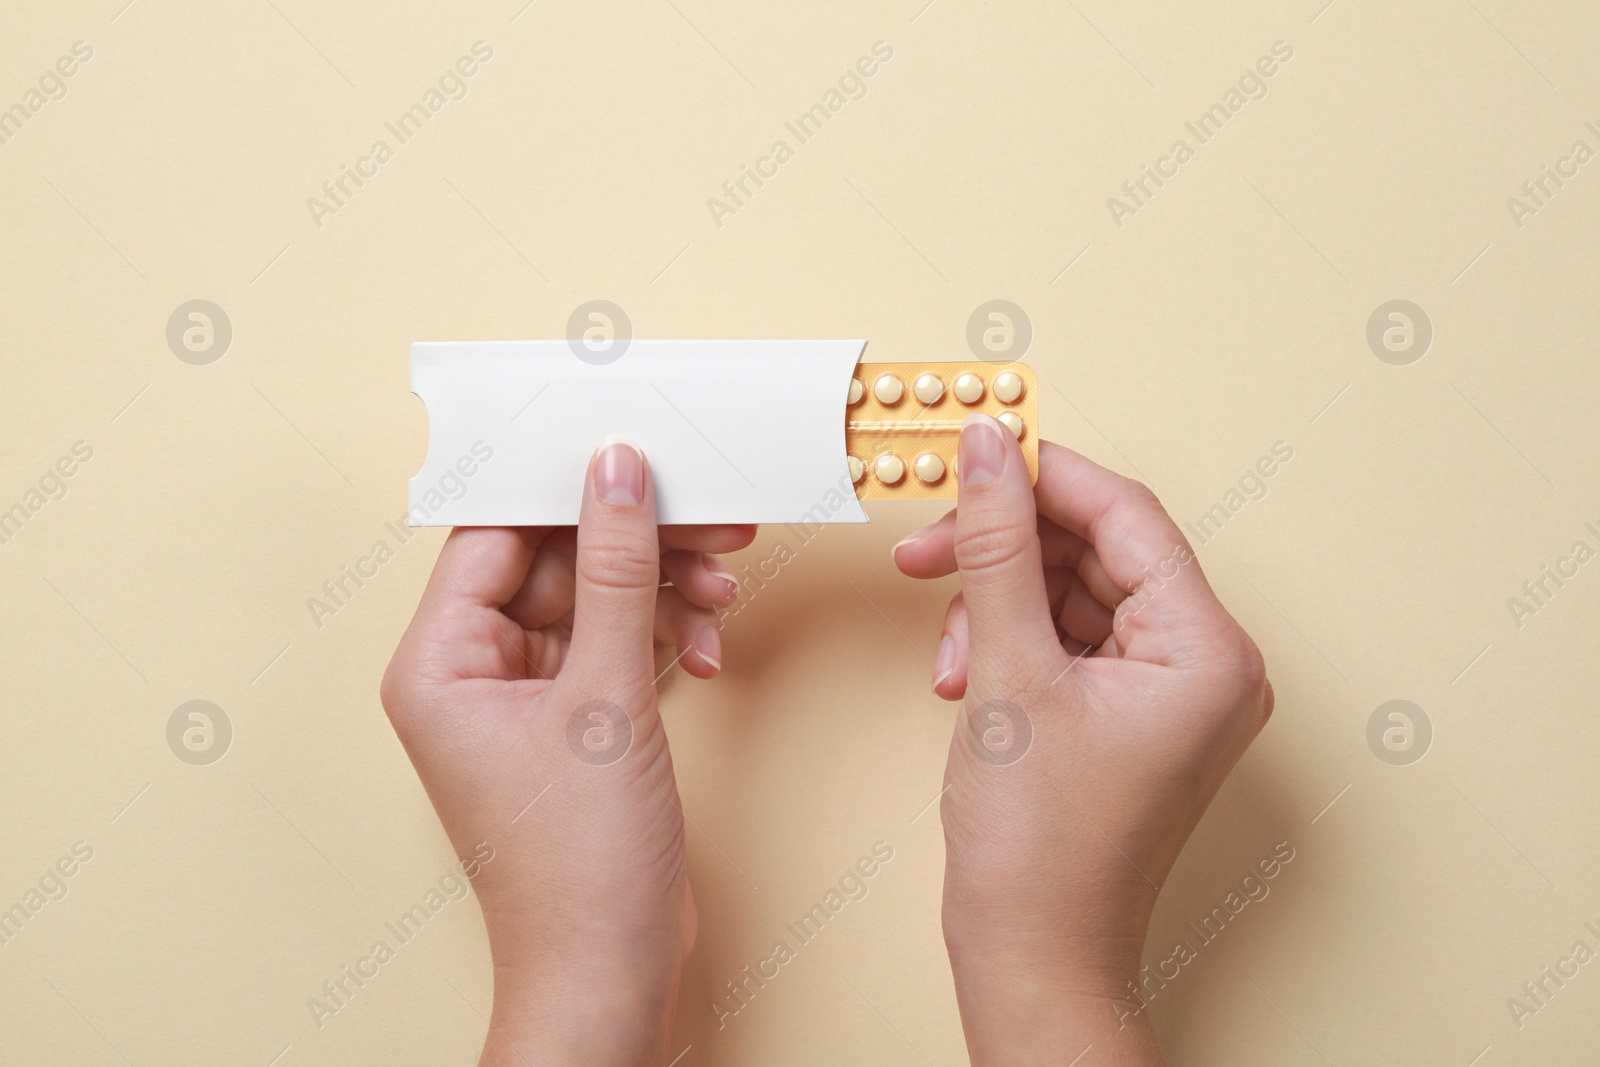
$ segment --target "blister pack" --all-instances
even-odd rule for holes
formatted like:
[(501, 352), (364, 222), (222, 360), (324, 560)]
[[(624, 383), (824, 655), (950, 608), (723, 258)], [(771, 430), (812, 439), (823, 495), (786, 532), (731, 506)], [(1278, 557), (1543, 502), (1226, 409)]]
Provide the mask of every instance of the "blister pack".
[(955, 498), (957, 451), (960, 427), (967, 416), (977, 412), (995, 417), (1019, 440), (1032, 480), (1036, 479), (1038, 450), (1036, 380), (1027, 365), (971, 361), (957, 362), (859, 364), (849, 386), (845, 437), (850, 471), (859, 500)]

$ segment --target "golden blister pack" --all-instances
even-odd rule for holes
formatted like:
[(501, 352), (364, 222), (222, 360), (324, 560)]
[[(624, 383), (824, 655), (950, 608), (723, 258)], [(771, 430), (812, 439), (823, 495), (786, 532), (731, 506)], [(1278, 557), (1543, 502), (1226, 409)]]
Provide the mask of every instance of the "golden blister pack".
[(859, 500), (955, 498), (958, 435), (965, 416), (977, 412), (995, 417), (1018, 439), (1033, 482), (1038, 468), (1037, 382), (1032, 370), (1024, 364), (967, 361), (942, 363), (859, 363), (849, 389), (845, 436), (851, 474)]

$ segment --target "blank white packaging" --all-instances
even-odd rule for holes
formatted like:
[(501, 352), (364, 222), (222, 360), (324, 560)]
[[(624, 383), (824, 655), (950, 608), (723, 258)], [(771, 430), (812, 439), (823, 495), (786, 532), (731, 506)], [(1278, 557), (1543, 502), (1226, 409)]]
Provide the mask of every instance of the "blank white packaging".
[(606, 437), (622, 433), (640, 444), (655, 482), (658, 521), (665, 524), (866, 522), (850, 478), (845, 445), (845, 412), (852, 374), (865, 346), (865, 340), (632, 340), (601, 363), (578, 341), (415, 342), (411, 348), (411, 388), (428, 410), (429, 442), (425, 463), (409, 483), (409, 521), (413, 526), (576, 525), (588, 461)]

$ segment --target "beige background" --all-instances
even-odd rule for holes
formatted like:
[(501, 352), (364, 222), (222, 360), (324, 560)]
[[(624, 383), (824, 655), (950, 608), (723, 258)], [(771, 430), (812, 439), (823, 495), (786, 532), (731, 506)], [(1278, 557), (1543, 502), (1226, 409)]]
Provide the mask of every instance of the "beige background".
[[(626, 307), (639, 336), (870, 337), (869, 359), (965, 358), (967, 316), (988, 298), (1012, 299), (1030, 315), (1046, 433), (1154, 486), (1180, 521), (1195, 521), (1280, 439), (1295, 455), (1200, 553), (1212, 581), (1268, 654), (1279, 710), (1209, 813), (1163, 893), (1147, 956), (1152, 962), (1282, 840), (1297, 858), (1151, 1006), (1175, 1065), (1580, 1064), (1596, 1062), (1600, 964), (1587, 966), (1519, 1030), (1506, 1001), (1600, 922), (1595, 644), (1600, 565), (1587, 566), (1519, 629), (1506, 602), (1597, 521), (1593, 283), (1600, 163), (1592, 163), (1519, 229), (1505, 202), (1600, 120), (1599, 13), (1577, 0), (1192, 4), (1133, 2), (742, 5), (695, 0), (342, 6), (300, 0), (100, 0), (0, 13), (0, 107), (15, 103), (79, 39), (95, 54), (0, 152), (4, 220), (0, 509), (16, 504), (78, 440), (94, 455), (0, 552), (5, 738), (0, 753), (0, 909), (17, 902), (79, 840), (95, 854), (0, 953), (0, 1059), (7, 1063), (471, 1064), (491, 992), (477, 905), (452, 903), (321, 1030), (304, 1002), (446, 872), (451, 852), (377, 702), (376, 684), (442, 539), (424, 530), (320, 630), (305, 602), (399, 517), (427, 428), (405, 381), (410, 340), (560, 336), (574, 306), (600, 296)], [(966, 1062), (937, 920), (943, 842), (932, 811), (954, 712), (927, 692), (946, 584), (918, 586), (892, 572), (887, 547), (938, 509), (877, 504), (869, 527), (831, 527), (728, 623), (725, 677), (662, 682), (703, 922), (676, 1037), (685, 1065)], [(706, 1003), (879, 839), (896, 857), (829, 929), (719, 1033)], [(879, 39), (895, 53), (854, 100), (719, 229), (705, 203)], [(1106, 202), (1281, 39), (1295, 56), (1138, 214), (1114, 226)], [(494, 58), (320, 229), (305, 204), (480, 39)], [(1420, 362), (1391, 367), (1367, 349), (1367, 317), (1392, 297), (1422, 305), (1436, 336)], [(1392, 767), (1368, 750), (1366, 721), (1391, 698), (1419, 704), (1435, 729), (1425, 760)], [(167, 718), (189, 699), (215, 701), (234, 728), (225, 759), (192, 767), (168, 751)], [(210, 366), (180, 362), (164, 340), (169, 314), (196, 297), (226, 309), (232, 346)], [(763, 558), (786, 533), (768, 529), (742, 562)]]

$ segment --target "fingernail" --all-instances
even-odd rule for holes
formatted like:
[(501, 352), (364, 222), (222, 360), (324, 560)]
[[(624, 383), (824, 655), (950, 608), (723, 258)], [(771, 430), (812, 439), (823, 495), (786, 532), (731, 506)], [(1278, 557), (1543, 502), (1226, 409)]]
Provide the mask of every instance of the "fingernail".
[(940, 523), (936, 520), (906, 536), (894, 545), (891, 550), (891, 557), (895, 556), (900, 548), (921, 540), (930, 535)]
[(731, 600), (737, 597), (739, 590), (738, 582), (735, 576), (703, 555), (707, 571), (712, 575), (724, 581), (727, 587), (725, 596)]
[(603, 501), (620, 506), (634, 506), (642, 501), (644, 490), (644, 464), (642, 452), (632, 440), (622, 435), (614, 435), (603, 442), (597, 454), (594, 477), (597, 496)]
[(1009, 434), (996, 420), (988, 416), (974, 413), (964, 420), (959, 442), (959, 475), (962, 486), (979, 486), (995, 480), (1003, 471), (1006, 459), (1006, 447), (1002, 434)]
[(719, 672), (722, 666), (720, 659), (720, 634), (716, 627), (708, 625), (700, 630), (696, 637), (695, 644), (695, 650), (698, 657)]
[(948, 635), (944, 635), (941, 639), (936, 655), (934, 666), (933, 688), (937, 689), (954, 671), (956, 649), (953, 639)]

